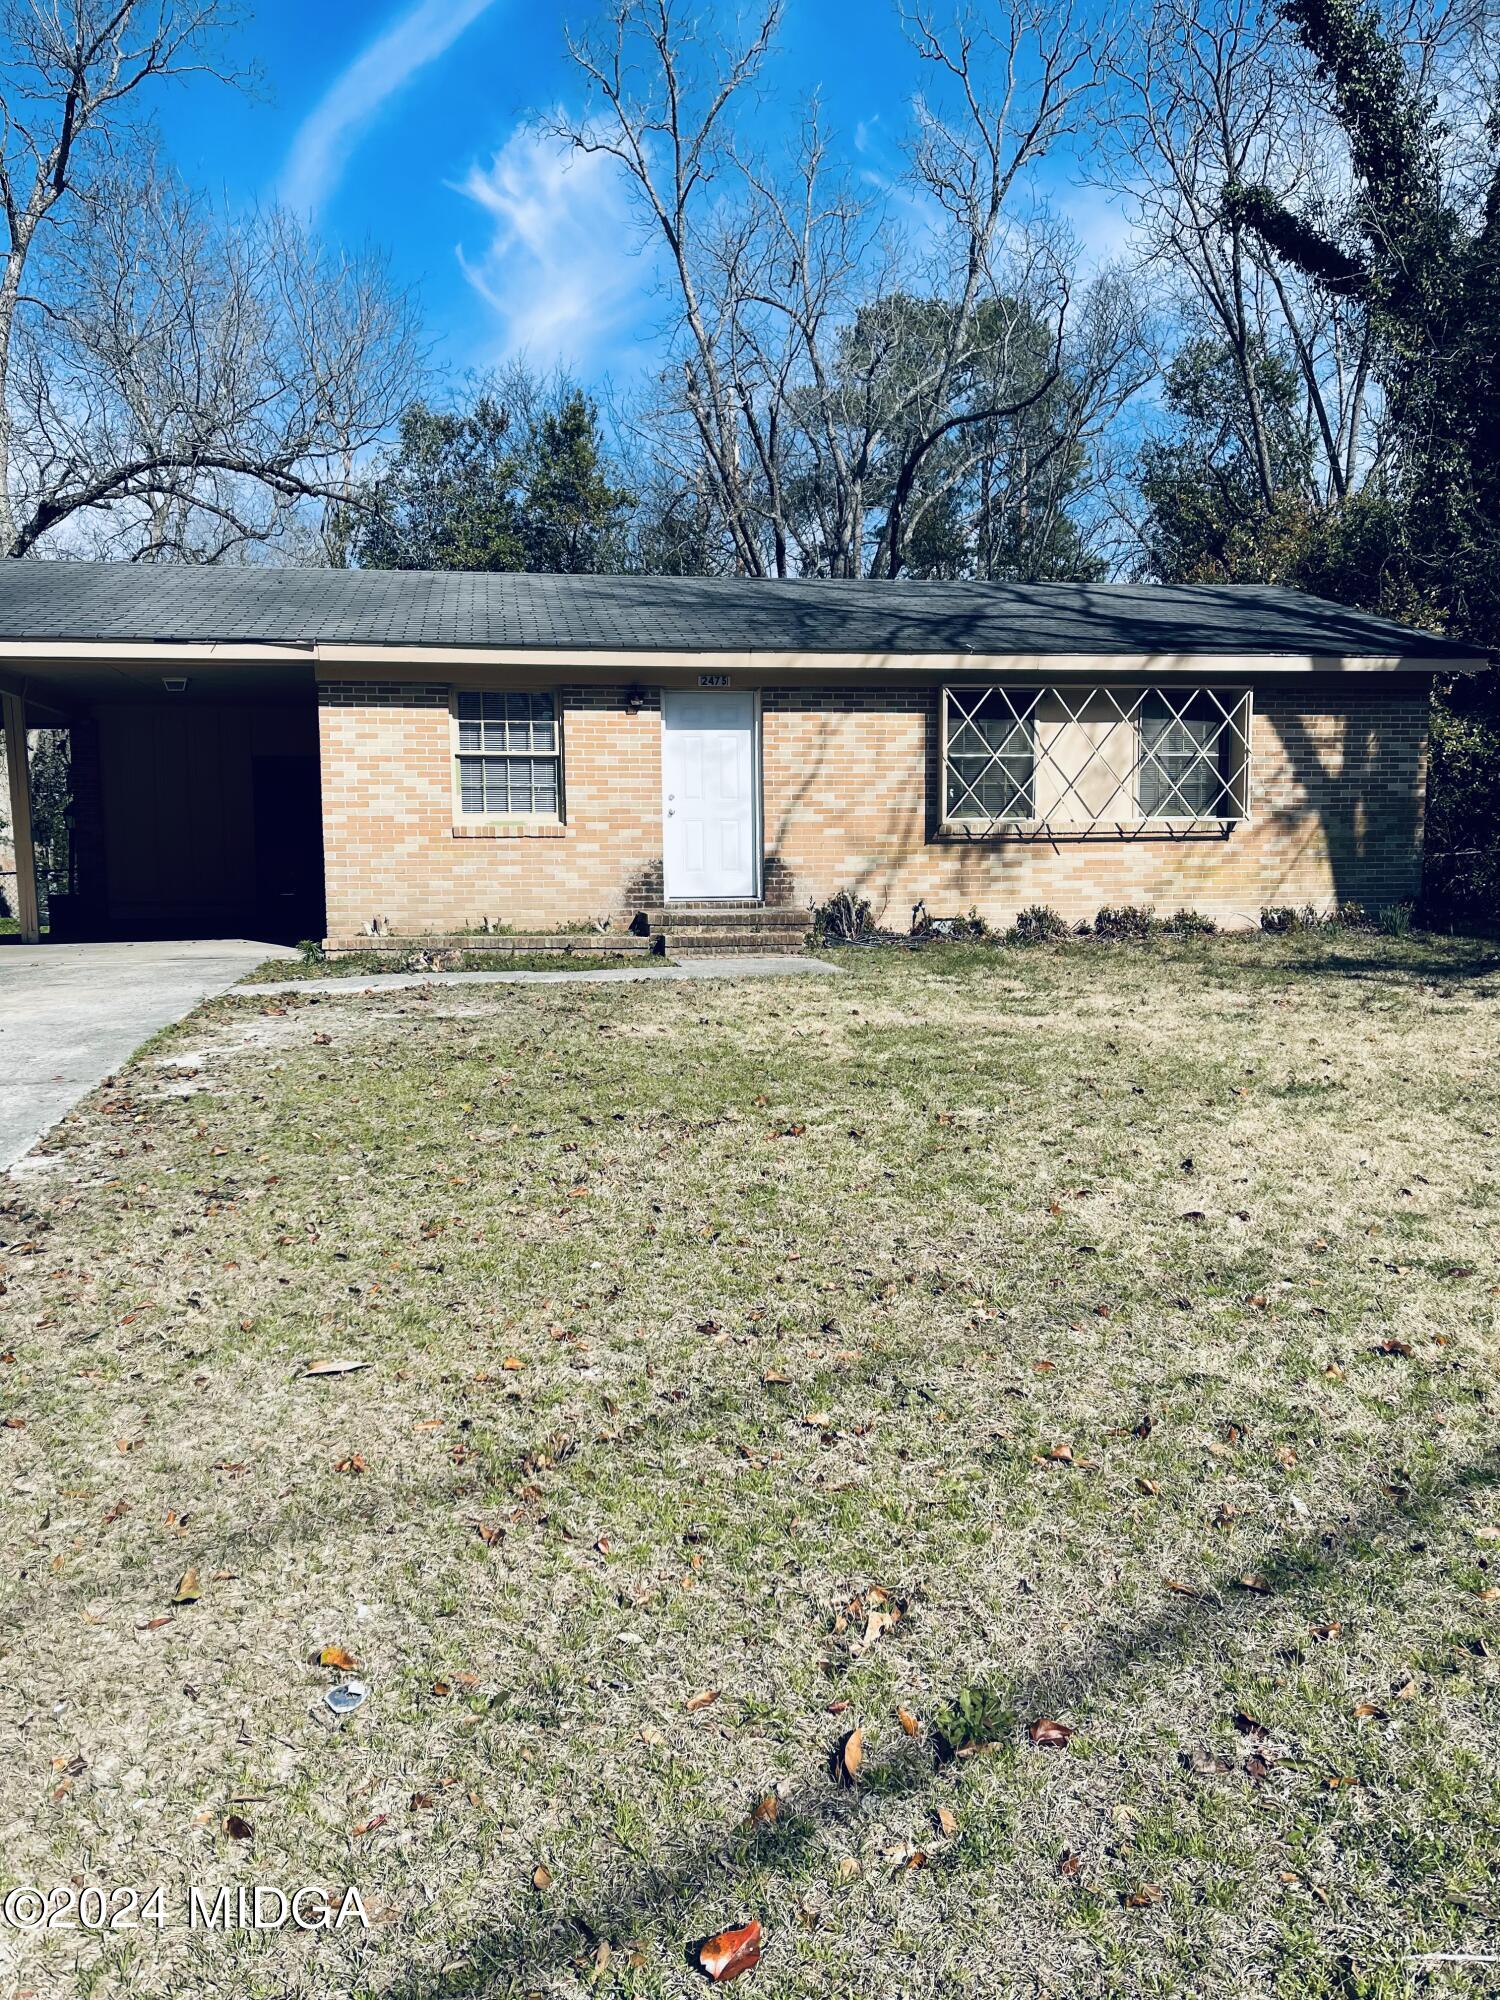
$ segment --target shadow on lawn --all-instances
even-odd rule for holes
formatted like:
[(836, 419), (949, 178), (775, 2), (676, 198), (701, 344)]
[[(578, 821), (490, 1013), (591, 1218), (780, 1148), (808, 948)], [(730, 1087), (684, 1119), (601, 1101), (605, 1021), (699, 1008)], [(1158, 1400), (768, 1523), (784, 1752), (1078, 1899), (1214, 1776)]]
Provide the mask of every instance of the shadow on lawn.
[[(539, 1978), (593, 1952), (602, 1941), (615, 1946), (635, 1935), (645, 1922), (683, 1922), (695, 1900), (712, 1886), (720, 1922), (741, 1922), (759, 1907), (758, 1880), (802, 1861), (824, 1830), (855, 1819), (854, 1801), (820, 1762), (816, 1772), (780, 1801), (776, 1822), (756, 1830), (744, 1825), (686, 1855), (675, 1866), (644, 1869), (618, 1893), (583, 1907), (548, 1915), (533, 1929), (495, 1926), (472, 1937), (463, 1973), (436, 1985), (424, 1975), (387, 1989), (387, 2000), (429, 2000), (435, 1991), (452, 1995), (499, 1990), (495, 1983)], [(1225, 1592), (1208, 1585), (1197, 1598), (1176, 1596), (1137, 1628), (1103, 1633), (1072, 1659), (1003, 1689), (1018, 1744), (1029, 1718), (1063, 1715), (1164, 1654), (1186, 1655), (1222, 1639), (1229, 1619), (1240, 1630), (1265, 1618), (1272, 1601), (1284, 1610), (1289, 1600), (1324, 1618), (1337, 1614), (1339, 1582), (1350, 1564), (1368, 1566), (1382, 1561), (1381, 1541), (1391, 1530), (1433, 1522), (1446, 1502), (1473, 1489), (1500, 1485), (1500, 1446), (1459, 1469), (1437, 1489), (1377, 1505), (1277, 1554), (1259, 1570), (1270, 1600), (1231, 1585)], [(932, 1754), (908, 1742), (883, 1763), (866, 1758), (864, 1784), (885, 1799), (917, 1795), (934, 1786), (940, 1768)], [(985, 1679), (986, 1665), (972, 1669), (974, 1680)]]
[(1455, 953), (1442, 954), (1432, 953), (1393, 958), (1388, 949), (1362, 953), (1356, 948), (1315, 953), (1305, 958), (1289, 957), (1274, 969), (1294, 975), (1343, 976), (1391, 985), (1416, 985), (1478, 981), (1500, 973), (1500, 955), (1492, 951), (1471, 955)]

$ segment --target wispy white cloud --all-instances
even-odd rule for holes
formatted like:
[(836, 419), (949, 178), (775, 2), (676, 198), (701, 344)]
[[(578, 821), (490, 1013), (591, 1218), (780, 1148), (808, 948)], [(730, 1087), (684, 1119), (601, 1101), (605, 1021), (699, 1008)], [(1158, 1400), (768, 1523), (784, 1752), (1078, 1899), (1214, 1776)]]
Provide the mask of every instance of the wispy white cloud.
[(333, 191), (355, 146), (381, 108), (416, 72), (445, 53), (494, 0), (419, 0), (405, 10), (343, 70), (295, 134), (281, 178), (281, 198), (297, 213), (314, 213)]
[(1084, 273), (1092, 276), (1107, 265), (1129, 261), (1141, 248), (1140, 227), (1129, 190), (1106, 190), (1075, 182), (1064, 190), (1056, 206), (1072, 232), (1079, 248)]
[(583, 371), (619, 356), (626, 334), (641, 334), (653, 275), (650, 257), (643, 254), (616, 163), (607, 155), (578, 152), (530, 126), (516, 129), (486, 167), (476, 164), (455, 188), (485, 213), (492, 231), (488, 244), (476, 254), (457, 250), (464, 276), (497, 316), (496, 360), (524, 353), (541, 366), (561, 365)]

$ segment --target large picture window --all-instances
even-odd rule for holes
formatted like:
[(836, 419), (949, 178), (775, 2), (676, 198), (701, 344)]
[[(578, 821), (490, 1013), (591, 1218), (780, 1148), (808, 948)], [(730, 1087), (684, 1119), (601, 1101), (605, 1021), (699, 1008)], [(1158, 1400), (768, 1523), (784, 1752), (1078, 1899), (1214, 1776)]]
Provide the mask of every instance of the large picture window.
[(1013, 828), (1066, 829), (1221, 826), (1248, 820), (1251, 699), (1248, 689), (1059, 685), (1038, 687), (945, 688), (942, 697), (943, 821), (967, 833)]
[(561, 808), (560, 755), (555, 697), (551, 691), (457, 693), (455, 704), (457, 744), (456, 753), (458, 803), (463, 815), (494, 815), (557, 816)]

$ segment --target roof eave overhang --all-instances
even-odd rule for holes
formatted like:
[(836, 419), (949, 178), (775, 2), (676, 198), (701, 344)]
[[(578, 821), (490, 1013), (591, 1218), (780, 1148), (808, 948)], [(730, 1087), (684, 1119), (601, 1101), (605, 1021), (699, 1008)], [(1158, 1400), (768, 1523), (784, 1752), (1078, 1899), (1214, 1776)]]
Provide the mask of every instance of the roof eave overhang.
[(448, 647), (223, 640), (102, 640), (0, 641), (0, 672), (45, 677), (70, 665), (229, 666), (312, 666), (327, 679), (409, 677), (414, 671), (439, 680), (452, 669), (544, 671), (602, 680), (709, 671), (745, 673), (758, 679), (880, 676), (957, 678), (1017, 675), (1085, 675), (1104, 678), (1191, 674), (1218, 678), (1373, 673), (1433, 675), (1484, 671), (1490, 662), (1483, 656), (1413, 653), (1394, 654), (1200, 651), (943, 653), (926, 651), (844, 652), (759, 649), (607, 649), (572, 647)]

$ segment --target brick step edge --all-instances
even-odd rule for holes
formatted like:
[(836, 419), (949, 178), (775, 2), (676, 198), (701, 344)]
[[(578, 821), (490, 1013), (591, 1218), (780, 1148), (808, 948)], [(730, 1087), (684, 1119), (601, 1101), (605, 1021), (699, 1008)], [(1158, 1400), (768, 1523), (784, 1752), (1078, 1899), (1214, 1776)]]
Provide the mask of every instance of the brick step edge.
[(801, 938), (811, 934), (811, 923), (765, 925), (725, 920), (706, 920), (691, 917), (671, 919), (651, 926), (651, 936), (679, 936), (685, 934), (713, 935), (735, 933), (753, 933), (770, 938)]
[(717, 955), (744, 954), (781, 957), (801, 956), (801, 940), (784, 939), (761, 933), (730, 933), (706, 935), (675, 933), (666, 938), (666, 952), (674, 958), (709, 957)]
[(643, 914), (653, 929), (667, 930), (688, 925), (810, 929), (812, 920), (809, 912), (791, 907), (681, 905), (646, 909)]
[(323, 950), (331, 958), (358, 954), (401, 955), (416, 951), (466, 952), (494, 956), (526, 955), (544, 952), (551, 955), (597, 956), (602, 955), (642, 956), (659, 949), (659, 940), (652, 937), (618, 933), (568, 934), (461, 934), (346, 936), (324, 939)]

